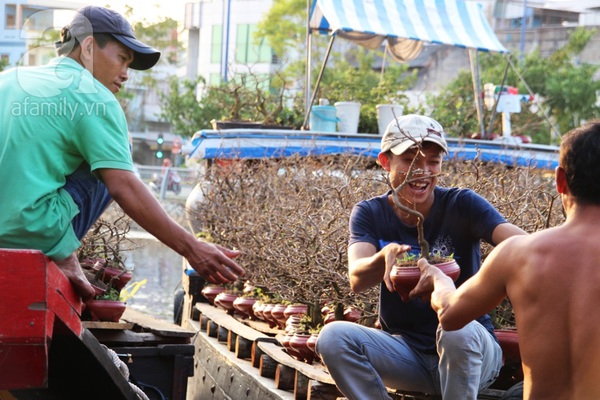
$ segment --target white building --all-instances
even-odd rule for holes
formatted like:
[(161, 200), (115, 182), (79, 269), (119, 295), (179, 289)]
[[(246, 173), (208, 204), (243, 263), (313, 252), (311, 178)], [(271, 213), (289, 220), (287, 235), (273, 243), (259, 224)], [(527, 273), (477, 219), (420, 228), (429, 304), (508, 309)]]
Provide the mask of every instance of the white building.
[(187, 72), (189, 79), (199, 75), (203, 77), (209, 85), (214, 85), (229, 80), (233, 75), (251, 73), (257, 77), (268, 76), (276, 71), (278, 67), (278, 62), (267, 42), (255, 43), (253, 35), (256, 30), (257, 24), (269, 10), (272, 4), (272, 0), (202, 0), (187, 5), (185, 26), (189, 31), (188, 52), (188, 65)]
[(40, 45), (39, 41), (44, 37), (44, 32), (53, 28), (59, 29), (64, 25), (65, 15), (85, 5), (84, 4), (64, 1), (48, 0), (3, 0), (0, 4), (0, 60), (8, 61), (8, 65), (15, 65), (19, 63), (23, 65), (40, 65), (46, 63), (57, 54), (53, 45)]

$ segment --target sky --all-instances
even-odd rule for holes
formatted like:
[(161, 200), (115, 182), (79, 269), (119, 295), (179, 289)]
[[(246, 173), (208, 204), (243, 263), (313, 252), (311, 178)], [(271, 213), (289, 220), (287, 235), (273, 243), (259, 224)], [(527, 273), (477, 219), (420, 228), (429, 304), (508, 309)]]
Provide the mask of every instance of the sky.
[(125, 13), (126, 5), (131, 6), (134, 12), (130, 22), (137, 22), (145, 19), (151, 22), (157, 22), (163, 17), (169, 17), (179, 21), (183, 21), (185, 12), (185, 4), (194, 0), (86, 0), (82, 1), (70, 0), (63, 0), (64, 2), (77, 4), (82, 6), (86, 5), (107, 6), (112, 9), (123, 14)]

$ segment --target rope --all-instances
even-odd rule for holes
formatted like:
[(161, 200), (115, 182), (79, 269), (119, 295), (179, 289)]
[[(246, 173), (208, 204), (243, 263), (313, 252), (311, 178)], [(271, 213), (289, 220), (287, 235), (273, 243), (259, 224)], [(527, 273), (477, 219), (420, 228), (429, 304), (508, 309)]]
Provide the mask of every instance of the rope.
[(106, 349), (107, 353), (115, 365), (119, 370), (128, 382), (129, 384), (137, 395), (140, 400), (150, 400), (148, 396), (137, 386), (131, 382), (129, 382), (129, 370), (126, 364), (119, 357), (116, 352), (109, 348), (105, 345), (101, 345)]

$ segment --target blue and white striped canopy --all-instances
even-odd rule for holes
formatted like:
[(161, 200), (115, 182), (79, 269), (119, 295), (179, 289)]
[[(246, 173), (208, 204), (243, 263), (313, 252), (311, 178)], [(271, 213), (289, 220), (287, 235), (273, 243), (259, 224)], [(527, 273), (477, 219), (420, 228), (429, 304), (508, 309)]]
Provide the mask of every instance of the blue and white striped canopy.
[(357, 39), (358, 43), (371, 48), (378, 47), (385, 38), (389, 43), (401, 41), (406, 48), (408, 41), (442, 44), (484, 51), (504, 53), (508, 51), (498, 39), (483, 13), (481, 5), (473, 1), (455, 0), (316, 0), (311, 11), (310, 28), (322, 32), (329, 32), (353, 40)]

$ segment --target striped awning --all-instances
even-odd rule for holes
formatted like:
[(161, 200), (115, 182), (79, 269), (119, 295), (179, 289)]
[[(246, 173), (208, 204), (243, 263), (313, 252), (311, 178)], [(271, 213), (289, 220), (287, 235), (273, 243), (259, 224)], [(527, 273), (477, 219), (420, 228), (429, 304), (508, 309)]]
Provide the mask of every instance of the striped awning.
[(508, 52), (497, 37), (483, 13), (481, 5), (474, 1), (454, 0), (316, 0), (312, 7), (310, 23), (311, 29), (322, 32), (328, 32), (354, 41), (368, 48), (378, 48), (386, 38), (392, 54), (401, 61), (407, 61), (417, 56), (423, 42), (448, 45), (489, 52)]

